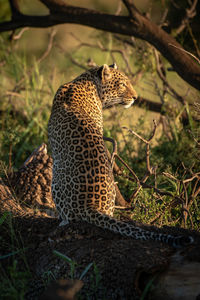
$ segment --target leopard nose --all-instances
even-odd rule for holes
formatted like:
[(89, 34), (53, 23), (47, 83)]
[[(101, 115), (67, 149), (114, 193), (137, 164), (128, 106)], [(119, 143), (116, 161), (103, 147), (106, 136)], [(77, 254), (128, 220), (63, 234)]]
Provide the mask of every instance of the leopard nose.
[(133, 102), (134, 103), (138, 96), (136, 95), (138, 94), (136, 94), (132, 96)]
[(138, 97), (137, 92), (133, 89), (132, 98), (134, 102)]

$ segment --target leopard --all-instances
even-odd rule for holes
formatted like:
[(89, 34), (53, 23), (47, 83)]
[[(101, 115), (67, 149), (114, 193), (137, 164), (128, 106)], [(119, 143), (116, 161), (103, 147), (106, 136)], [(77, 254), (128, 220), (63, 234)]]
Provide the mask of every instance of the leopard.
[(166, 243), (176, 248), (191, 244), (193, 240), (192, 236), (175, 236), (170, 234), (166, 234), (144, 229), (129, 222), (119, 220), (113, 216), (115, 207), (116, 185), (113, 174), (111, 162), (108, 157), (107, 151), (103, 135), (103, 110), (118, 104), (127, 108), (131, 107), (137, 98), (137, 93), (133, 87), (130, 80), (126, 74), (118, 69), (117, 64), (109, 65), (105, 64), (87, 70), (70, 82), (63, 85), (57, 91), (53, 100), (52, 108), (48, 125), (48, 137), (52, 153), (53, 161), (52, 196), (61, 222), (61, 226), (68, 224), (69, 222), (84, 221), (99, 227), (110, 230), (123, 236), (131, 237), (137, 240), (152, 240)]

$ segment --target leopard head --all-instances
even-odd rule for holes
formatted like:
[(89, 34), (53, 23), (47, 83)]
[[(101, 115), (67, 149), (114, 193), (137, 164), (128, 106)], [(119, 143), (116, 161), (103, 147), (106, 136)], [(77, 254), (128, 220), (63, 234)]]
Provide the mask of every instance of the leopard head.
[(105, 64), (103, 66), (99, 68), (97, 72), (98, 76), (99, 77), (101, 82), (99, 85), (99, 92), (102, 103), (103, 108), (111, 107), (112, 106), (116, 104), (120, 104), (124, 105), (125, 108), (129, 108), (134, 102), (137, 98), (137, 94), (128, 78), (125, 74), (118, 70), (116, 64), (109, 66)]

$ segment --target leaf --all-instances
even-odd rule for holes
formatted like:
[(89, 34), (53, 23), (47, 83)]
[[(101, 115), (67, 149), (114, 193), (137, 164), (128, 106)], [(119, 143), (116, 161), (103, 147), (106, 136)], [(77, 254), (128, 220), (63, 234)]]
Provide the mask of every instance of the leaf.
[(9, 214), (9, 212), (6, 212), (1, 216), (0, 221), (0, 225), (2, 225), (6, 218)]
[(66, 261), (71, 264), (72, 263), (73, 263), (72, 259), (65, 255), (56, 250), (53, 250), (53, 253), (62, 259)]
[(79, 279), (82, 280), (82, 279), (93, 265), (93, 263), (89, 263), (82, 273), (81, 274)]

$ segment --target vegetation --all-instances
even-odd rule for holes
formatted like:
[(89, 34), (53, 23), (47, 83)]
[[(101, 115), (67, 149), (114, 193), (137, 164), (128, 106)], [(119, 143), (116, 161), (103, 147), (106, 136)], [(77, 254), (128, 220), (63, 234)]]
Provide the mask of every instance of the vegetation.
[[(120, 168), (116, 176), (121, 191), (125, 199), (131, 202), (131, 208), (127, 209), (127, 213), (131, 218), (148, 224), (178, 226), (190, 229), (200, 230), (200, 196), (199, 121), (200, 117), (199, 98), (199, 92), (190, 86), (171, 71), (171, 65), (150, 44), (119, 35), (115, 35), (107, 32), (101, 33), (94, 30), (88, 30), (86, 34), (83, 29), (78, 30), (71, 26), (64, 39), (62, 29), (41, 30), (40, 36), (45, 42), (41, 42), (34, 36), (35, 42), (39, 45), (29, 45), (36, 29), (29, 29), (0, 35), (0, 139), (0, 152), (1, 176), (12, 170), (17, 170), (34, 149), (38, 147), (42, 142), (48, 143), (47, 132), (47, 125), (53, 97), (59, 85), (70, 80), (91, 66), (116, 61), (122, 70), (127, 73), (138, 91), (140, 109), (136, 106), (124, 111), (119, 107), (105, 111), (105, 135), (114, 138), (118, 144), (118, 154), (132, 170), (128, 170), (117, 156), (116, 161)], [(11, 214), (6, 213), (0, 217), (0, 228), (1, 233), (6, 229), (7, 235), (0, 235), (0, 242), (2, 249), (1, 261), (0, 290), (2, 299), (23, 299), (27, 289), (27, 284), (31, 276), (26, 259), (26, 250), (22, 240), (13, 223)], [(178, 41), (197, 56), (199, 55), (199, 45), (189, 24), (179, 35), (176, 31)], [(91, 280), (94, 290), (98, 288), (100, 280), (97, 267), (93, 264), (94, 274)], [(4, 22), (10, 14), (5, 0), (4, 7), (5, 16), (1, 17)], [(75, 263), (69, 259), (71, 271), (74, 275)], [(176, 18), (171, 13), (170, 18), (173, 26), (179, 26), (173, 22)], [(157, 125), (153, 124), (153, 119), (157, 119)], [(9, 262), (5, 268), (5, 259)], [(70, 47), (66, 50), (68, 43)], [(121, 214), (121, 210), (116, 213)]]
[[(28, 281), (32, 277), (27, 263), (26, 256), (26, 250), (23, 245), (21, 238), (13, 224), (12, 214), (8, 213), (4, 213), (0, 219), (0, 230), (1, 234), (0, 239), (1, 245), (0, 268), (0, 287), (1, 295), (2, 299), (24, 299), (25, 294), (27, 290)], [(5, 255), (1, 254), (5, 252), (3, 249), (7, 251)]]

